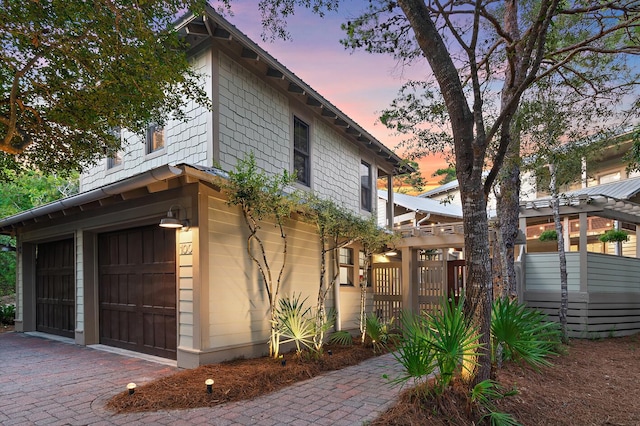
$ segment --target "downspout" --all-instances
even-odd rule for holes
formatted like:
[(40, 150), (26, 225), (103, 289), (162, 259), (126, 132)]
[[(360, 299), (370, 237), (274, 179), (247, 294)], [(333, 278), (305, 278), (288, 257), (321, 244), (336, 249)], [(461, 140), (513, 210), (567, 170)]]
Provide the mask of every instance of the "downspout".
[(417, 226), (419, 226), (425, 221), (429, 219), (431, 215), (431, 213), (426, 213), (428, 214), (417, 222)]

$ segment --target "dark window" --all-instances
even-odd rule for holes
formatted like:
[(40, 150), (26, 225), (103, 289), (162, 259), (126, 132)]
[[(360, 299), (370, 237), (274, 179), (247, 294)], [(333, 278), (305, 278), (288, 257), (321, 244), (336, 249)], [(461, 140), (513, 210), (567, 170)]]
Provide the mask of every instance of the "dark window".
[(165, 147), (164, 128), (156, 124), (153, 123), (148, 126), (147, 132), (146, 145), (146, 150), (147, 154), (149, 154), (162, 149)]
[(340, 273), (340, 285), (353, 286), (354, 284), (354, 260), (353, 249), (349, 248), (340, 248), (339, 251)]
[(305, 123), (296, 117), (294, 117), (294, 169), (297, 174), (297, 181), (307, 186), (310, 186), (310, 154), (309, 131), (309, 126)]
[(368, 211), (372, 211), (372, 194), (371, 171), (371, 166), (362, 160), (360, 168), (361, 192), (361, 208)]

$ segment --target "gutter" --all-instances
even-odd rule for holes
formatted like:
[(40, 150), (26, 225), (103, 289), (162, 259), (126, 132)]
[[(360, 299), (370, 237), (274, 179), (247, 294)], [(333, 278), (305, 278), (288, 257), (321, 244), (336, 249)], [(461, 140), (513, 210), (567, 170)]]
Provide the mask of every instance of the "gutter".
[(27, 220), (32, 220), (55, 212), (89, 203), (115, 195), (146, 186), (153, 183), (179, 176), (183, 173), (183, 169), (168, 165), (166, 165), (142, 173), (126, 179), (98, 188), (43, 205), (0, 220), (0, 234), (8, 234), (5, 228), (10, 227)]

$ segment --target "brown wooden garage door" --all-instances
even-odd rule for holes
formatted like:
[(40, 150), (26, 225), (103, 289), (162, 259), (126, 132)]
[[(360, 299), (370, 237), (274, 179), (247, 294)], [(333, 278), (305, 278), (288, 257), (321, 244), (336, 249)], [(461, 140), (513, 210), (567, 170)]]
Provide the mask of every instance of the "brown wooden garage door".
[(36, 330), (43, 332), (69, 337), (74, 337), (75, 319), (75, 303), (74, 254), (73, 238), (49, 243), (39, 244), (37, 248), (36, 275)]
[(99, 294), (100, 316), (100, 341), (104, 344), (167, 358), (176, 359), (177, 328), (176, 323), (176, 294), (175, 233), (155, 226), (132, 229), (99, 235)]

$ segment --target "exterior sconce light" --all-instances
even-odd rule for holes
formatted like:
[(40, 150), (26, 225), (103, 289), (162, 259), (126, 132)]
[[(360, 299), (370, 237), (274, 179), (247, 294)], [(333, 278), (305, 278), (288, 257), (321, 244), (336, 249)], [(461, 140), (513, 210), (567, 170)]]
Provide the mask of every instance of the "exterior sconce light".
[(177, 205), (172, 205), (168, 211), (167, 216), (161, 219), (159, 226), (163, 228), (170, 229), (180, 229), (187, 230), (189, 227), (189, 223), (188, 219), (180, 220), (177, 217), (177, 213), (174, 217), (174, 208), (178, 213), (181, 207), (184, 210), (181, 206)]
[(205, 382), (207, 393), (211, 394), (212, 392), (212, 387), (214, 383), (214, 380), (212, 379), (207, 379)]
[(132, 382), (132, 383), (127, 384), (127, 388), (128, 392), (129, 395), (133, 395), (135, 391), (136, 385), (136, 384)]

